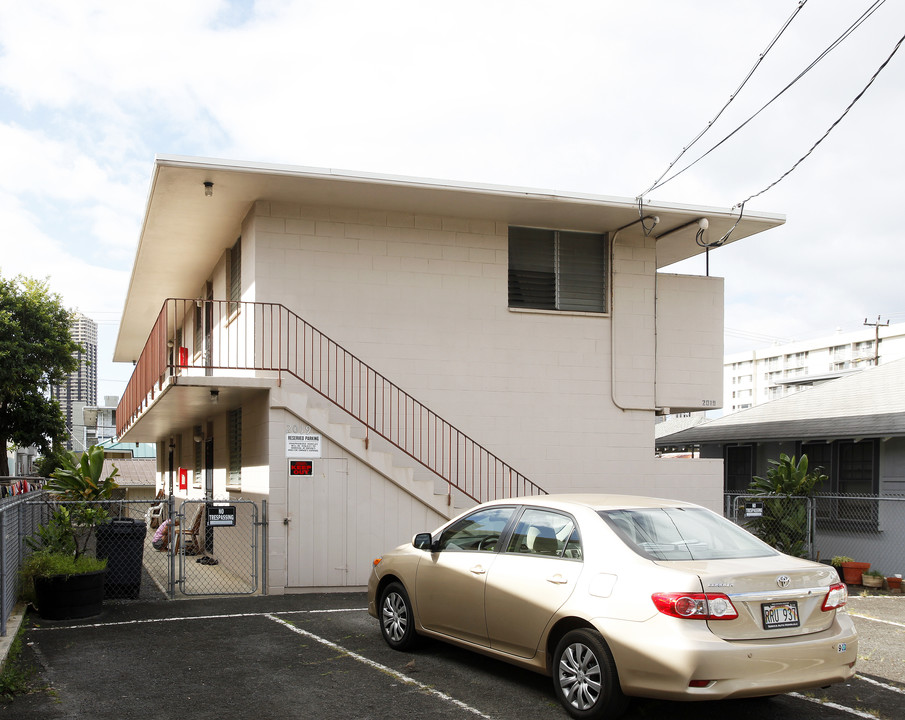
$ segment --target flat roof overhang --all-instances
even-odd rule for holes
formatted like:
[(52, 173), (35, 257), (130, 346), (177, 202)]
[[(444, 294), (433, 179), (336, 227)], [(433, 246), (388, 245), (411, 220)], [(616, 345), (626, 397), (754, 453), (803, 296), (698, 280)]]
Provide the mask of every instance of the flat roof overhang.
[[(178, 430), (206, 424), (211, 417), (225, 410), (242, 406), (254, 398), (266, 393), (278, 384), (278, 379), (237, 377), (178, 377), (171, 379), (148, 406), (125, 431), (119, 442), (146, 442), (155, 443), (162, 438), (175, 434)], [(212, 401), (211, 391), (217, 391), (217, 402)]]
[[(174, 156), (157, 156), (113, 360), (119, 362), (136, 362), (166, 297), (195, 297), (223, 250), (235, 241), (238, 228), (254, 203), (259, 200), (319, 206), (347, 207), (413, 214), (483, 219), (510, 224), (592, 232), (612, 232), (639, 220), (637, 200), (633, 199), (382, 175), (334, 170)], [(644, 205), (645, 215), (657, 215), (660, 220), (652, 235), (669, 234), (657, 242), (657, 265), (661, 268), (705, 252), (695, 241), (695, 225), (674, 233), (668, 232), (703, 216), (709, 220), (708, 240), (718, 240), (737, 223), (737, 211), (658, 202)], [(783, 224), (786, 219), (780, 214), (746, 212), (727, 242), (732, 242)], [(213, 196), (206, 197), (204, 183), (213, 183)], [(636, 224), (624, 232), (640, 232), (640, 224)]]

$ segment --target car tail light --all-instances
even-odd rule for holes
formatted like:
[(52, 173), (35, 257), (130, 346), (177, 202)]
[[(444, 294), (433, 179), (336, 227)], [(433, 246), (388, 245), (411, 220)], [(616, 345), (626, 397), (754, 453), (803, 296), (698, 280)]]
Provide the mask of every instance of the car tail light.
[(847, 586), (843, 583), (836, 583), (831, 586), (824, 600), (822, 607), (822, 611), (828, 611), (841, 608), (846, 605), (848, 595)]
[(685, 619), (718, 620), (731, 620), (738, 617), (738, 613), (727, 595), (720, 593), (656, 593), (651, 596), (655, 606), (659, 612), (674, 617)]

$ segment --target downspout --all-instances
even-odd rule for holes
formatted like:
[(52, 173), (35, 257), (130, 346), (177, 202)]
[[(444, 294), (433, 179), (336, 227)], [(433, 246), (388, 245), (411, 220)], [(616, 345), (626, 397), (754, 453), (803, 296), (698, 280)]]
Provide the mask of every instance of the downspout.
[[(611, 322), (610, 328), (611, 342), (611, 401), (618, 408), (624, 411), (651, 411), (656, 412), (662, 409), (657, 407), (632, 407), (621, 405), (616, 396), (616, 343), (615, 320), (615, 291), (613, 279), (615, 272), (615, 245), (618, 234), (623, 230), (635, 224), (650, 220), (656, 225), (659, 221), (658, 216), (646, 216), (614, 230), (610, 244), (610, 303), (609, 307)], [(654, 333), (655, 338), (654, 351), (655, 355), (654, 372), (654, 378), (656, 383), (656, 342), (657, 338), (656, 323), (656, 291), (653, 299), (655, 304)], [(655, 277), (655, 291), (656, 289), (656, 275)]]

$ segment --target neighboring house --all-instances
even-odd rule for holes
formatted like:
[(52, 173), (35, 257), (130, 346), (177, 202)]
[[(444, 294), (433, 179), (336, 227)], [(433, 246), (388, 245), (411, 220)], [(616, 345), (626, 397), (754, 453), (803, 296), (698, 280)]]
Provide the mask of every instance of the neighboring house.
[(84, 407), (82, 415), (85, 428), (84, 441), (86, 447), (107, 442), (116, 438), (116, 410), (119, 400), (119, 396), (105, 396), (102, 405)]
[(723, 409), (726, 414), (742, 410), (796, 393), (813, 386), (860, 370), (866, 367), (905, 358), (905, 324), (879, 324), (879, 318), (856, 331), (831, 335), (728, 355), (725, 359), (725, 383)]
[(799, 393), (658, 438), (656, 447), (663, 452), (698, 447), (701, 458), (722, 458), (725, 462), (724, 490), (731, 493), (745, 492), (754, 475), (764, 476), (769, 468), (768, 460), (779, 458), (780, 453), (799, 456), (807, 453), (811, 467), (822, 467), (829, 478), (828, 485), (816, 489), (820, 492), (875, 495), (905, 494), (905, 363), (905, 359), (874, 367), (820, 385)]
[(766, 476), (770, 459), (778, 459), (781, 453), (798, 457), (806, 453), (810, 469), (821, 468), (828, 479), (814, 490), (821, 495), (817, 503), (817, 546), (825, 558), (842, 555), (884, 562), (880, 569), (889, 572), (902, 572), (901, 549), (905, 543), (905, 358), (872, 367), (771, 402), (656, 439), (658, 450), (664, 453), (698, 448), (700, 458), (724, 458), (726, 493), (746, 492), (753, 476)]
[(118, 475), (114, 478), (120, 489), (118, 496), (127, 501), (151, 501), (156, 497), (157, 465), (155, 458), (109, 458), (105, 457), (102, 477), (108, 477), (115, 467), (119, 470)]
[[(704, 251), (695, 241), (699, 217), (709, 219), (708, 241), (720, 239), (737, 222), (737, 213), (673, 204), (648, 205), (643, 226), (635, 200), (270, 165), (165, 157), (157, 159), (114, 359), (137, 364), (117, 412), (119, 441), (158, 443), (158, 486), (188, 498), (267, 500), (268, 592), (300, 587), (364, 585), (372, 557), (483, 499), (544, 492), (617, 492), (678, 497), (721, 508), (722, 463), (660, 461), (653, 452), (654, 420), (658, 414), (718, 407), (722, 393), (723, 279), (659, 273), (659, 269)], [(728, 239), (734, 241), (783, 223), (782, 216), (746, 213)]]

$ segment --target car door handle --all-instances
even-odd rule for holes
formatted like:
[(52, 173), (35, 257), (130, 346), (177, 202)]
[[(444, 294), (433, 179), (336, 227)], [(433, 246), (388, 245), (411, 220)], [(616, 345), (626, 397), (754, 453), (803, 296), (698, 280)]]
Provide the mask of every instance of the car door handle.
[(487, 573), (486, 572), (486, 570), (481, 565), (477, 565), (470, 568), (470, 572), (471, 572), (478, 575)]
[(554, 584), (564, 584), (568, 583), (568, 579), (557, 573), (557, 574), (547, 578), (547, 582)]

